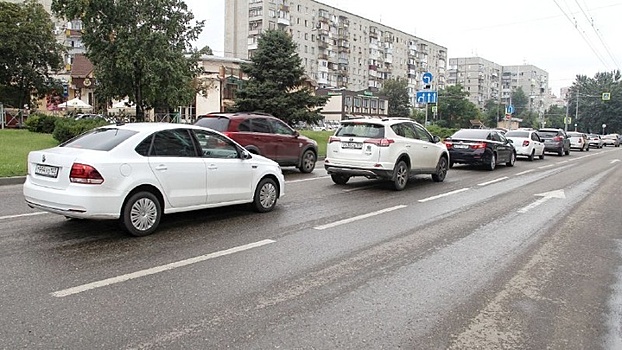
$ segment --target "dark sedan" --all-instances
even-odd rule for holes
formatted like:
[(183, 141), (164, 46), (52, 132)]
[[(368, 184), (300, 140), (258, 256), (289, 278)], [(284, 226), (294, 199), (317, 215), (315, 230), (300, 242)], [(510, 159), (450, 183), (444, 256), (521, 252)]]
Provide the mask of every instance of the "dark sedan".
[(516, 152), (512, 142), (507, 139), (497, 130), (481, 129), (461, 129), (448, 138), (446, 138), (444, 142), (450, 154), (450, 168), (455, 164), (468, 164), (483, 165), (490, 170), (494, 170), (497, 164), (505, 163), (508, 166), (513, 166), (516, 159)]

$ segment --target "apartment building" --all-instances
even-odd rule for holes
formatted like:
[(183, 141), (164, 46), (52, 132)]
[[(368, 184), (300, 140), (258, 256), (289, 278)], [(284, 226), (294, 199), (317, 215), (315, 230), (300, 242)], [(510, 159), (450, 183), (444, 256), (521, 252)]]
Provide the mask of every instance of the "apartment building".
[(480, 57), (466, 57), (462, 58), (449, 58), (447, 85), (452, 86), (459, 84), (469, 93), (469, 100), (481, 109), (483, 109), (487, 101), (492, 99), (496, 100), (500, 99), (502, 66), (498, 64)]
[(298, 48), (297, 52), (301, 58), (307, 75), (318, 82), (320, 88), (346, 88), (353, 91), (369, 90), (374, 91), (381, 89), (385, 80), (392, 78), (399, 78), (407, 80), (411, 103), (414, 107), (416, 91), (423, 89), (422, 75), (429, 71), (434, 77), (430, 89), (444, 88), (446, 83), (447, 48), (388, 26), (312, 0), (226, 0), (225, 9), (225, 56), (246, 59), (252, 56), (262, 32), (269, 29), (282, 29), (290, 33)]
[(541, 112), (551, 104), (548, 72), (533, 65), (519, 65), (503, 66), (479, 57), (449, 58), (448, 78), (447, 85), (461, 84), (470, 95), (468, 99), (480, 108), (484, 108), (486, 101), (493, 99), (509, 105), (512, 92), (521, 87), (523, 91), (529, 100), (529, 109), (536, 112)]

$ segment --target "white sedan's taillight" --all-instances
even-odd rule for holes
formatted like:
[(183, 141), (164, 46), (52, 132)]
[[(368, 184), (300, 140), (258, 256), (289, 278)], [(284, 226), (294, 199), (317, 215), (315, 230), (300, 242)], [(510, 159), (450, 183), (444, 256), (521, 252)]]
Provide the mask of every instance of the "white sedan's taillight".
[(72, 183), (91, 184), (103, 184), (104, 180), (100, 173), (93, 167), (89, 165), (78, 163), (74, 163), (72, 166), (69, 178)]

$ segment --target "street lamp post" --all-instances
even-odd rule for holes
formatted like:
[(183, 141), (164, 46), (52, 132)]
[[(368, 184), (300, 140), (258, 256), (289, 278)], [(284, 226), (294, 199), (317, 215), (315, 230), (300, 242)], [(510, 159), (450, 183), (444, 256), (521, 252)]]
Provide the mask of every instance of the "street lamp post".
[(602, 124), (602, 135), (605, 135), (605, 130), (607, 125), (606, 124)]

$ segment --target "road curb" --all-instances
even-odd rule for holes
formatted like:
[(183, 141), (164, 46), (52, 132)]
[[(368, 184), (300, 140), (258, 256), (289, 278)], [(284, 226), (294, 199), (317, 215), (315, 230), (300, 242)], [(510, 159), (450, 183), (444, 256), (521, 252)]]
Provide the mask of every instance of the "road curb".
[(9, 185), (14, 185), (23, 184), (25, 181), (25, 176), (17, 176), (13, 177), (0, 177), (0, 186)]

